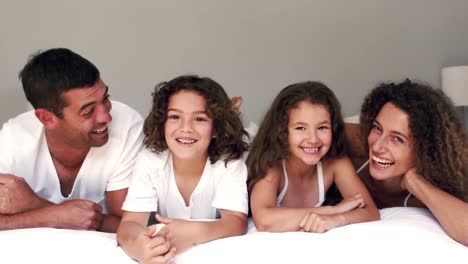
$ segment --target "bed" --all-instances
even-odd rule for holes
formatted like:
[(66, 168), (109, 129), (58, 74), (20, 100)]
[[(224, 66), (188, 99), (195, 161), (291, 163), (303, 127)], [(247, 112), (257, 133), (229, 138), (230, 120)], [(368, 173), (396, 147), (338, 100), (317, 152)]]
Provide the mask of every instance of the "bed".
[[(419, 208), (408, 208), (398, 207), (381, 210), (382, 220), (374, 222), (355, 224), (331, 230), (322, 234), (296, 232), (272, 233), (251, 231), (247, 235), (217, 240), (196, 246), (176, 257), (175, 263), (201, 263), (205, 264), (214, 263), (336, 263), (411, 263), (465, 263), (468, 259), (468, 248), (449, 238), (428, 210)], [(114, 264), (134, 263), (116, 243), (115, 234), (90, 231), (82, 231), (47, 228), (35, 228), (5, 231), (0, 232), (0, 263), (110, 263)]]
[[(175, 262), (179, 264), (201, 263), (205, 264), (216, 263), (356, 263), (364, 264), (369, 263), (468, 263), (468, 248), (448, 237), (431, 213), (427, 209), (395, 207), (381, 210), (381, 221), (349, 225), (320, 234), (296, 232), (278, 233), (256, 232), (253, 228), (253, 222), (249, 219), (249, 231), (247, 235), (217, 240), (196, 246), (176, 257)], [(82, 231), (47, 228), (35, 228), (6, 231), (0, 231), (0, 263), (108, 263), (117, 264), (134, 263), (117, 244), (115, 234), (90, 231)], [(367, 158), (367, 152), (360, 138), (359, 124), (346, 124), (346, 136), (352, 160), (357, 169)], [(249, 126), (254, 134), (255, 127)], [(468, 221), (466, 218), (459, 221)]]

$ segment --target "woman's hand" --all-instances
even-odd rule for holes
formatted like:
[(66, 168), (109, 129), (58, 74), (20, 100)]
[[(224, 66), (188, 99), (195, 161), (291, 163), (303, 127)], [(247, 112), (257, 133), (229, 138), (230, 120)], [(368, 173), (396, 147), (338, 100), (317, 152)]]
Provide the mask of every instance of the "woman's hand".
[(419, 177), (421, 177), (417, 172), (416, 168), (414, 167), (410, 169), (402, 176), (401, 186), (402, 188), (411, 192), (410, 187), (409, 187), (412, 182)]

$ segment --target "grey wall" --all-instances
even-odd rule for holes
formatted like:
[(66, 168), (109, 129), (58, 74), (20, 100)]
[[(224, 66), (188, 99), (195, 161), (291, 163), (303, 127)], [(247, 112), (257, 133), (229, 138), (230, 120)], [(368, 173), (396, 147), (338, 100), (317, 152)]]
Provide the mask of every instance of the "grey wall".
[(242, 110), (246, 120), (259, 121), (274, 96), (286, 85), (303, 80), (321, 80), (333, 89), (342, 103), (345, 115), (357, 114), (361, 102), (366, 93), (381, 80), (400, 80), (406, 77), (415, 78), (439, 86), (441, 67), (468, 63), (468, 0), (341, 0), (299, 0), (277, 1), (267, 0), (127, 1), (108, 0), (52, 1), (0, 0), (0, 123), (23, 111), (26, 104), (17, 75), (29, 55), (37, 50), (55, 47), (68, 47), (88, 58), (100, 68), (103, 79), (111, 88), (112, 97), (127, 103), (145, 115), (150, 106), (150, 91), (156, 83), (185, 73), (196, 73), (212, 77), (223, 85), (230, 95), (241, 95), (245, 98)]

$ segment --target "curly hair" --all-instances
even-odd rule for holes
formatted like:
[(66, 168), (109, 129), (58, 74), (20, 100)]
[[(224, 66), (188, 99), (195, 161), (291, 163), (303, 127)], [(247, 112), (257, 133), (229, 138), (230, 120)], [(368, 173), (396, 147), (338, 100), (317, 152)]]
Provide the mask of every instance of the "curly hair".
[(361, 109), (360, 121), (363, 135), (367, 139), (372, 127), (373, 122), (381, 109), (386, 103), (392, 103), (408, 115), (411, 144), (415, 159), (415, 166), (419, 173), (432, 184), (453, 195), (464, 200), (463, 193), (464, 161), (465, 163), (467, 155), (466, 145), (466, 137), (461, 124), (456, 115), (453, 104), (449, 98), (440, 90), (434, 89), (427, 85), (411, 81), (407, 79), (400, 83), (384, 83), (373, 89), (365, 99)]
[(345, 145), (344, 122), (342, 117), (340, 104), (333, 92), (326, 86), (319, 82), (311, 82), (310, 81), (290, 85), (283, 89), (278, 95), (273, 102), (265, 116), (260, 126), (256, 136), (252, 141), (249, 155), (247, 159), (248, 177), (248, 188), (250, 192), (256, 182), (265, 177), (266, 171), (279, 161), (287, 159), (289, 155), (288, 131), (289, 115), (291, 109), (296, 108), (300, 102), (307, 101), (313, 104), (320, 104), (330, 113), (332, 130), (332, 143), (330, 148), (325, 157), (338, 157), (345, 154)]
[(223, 88), (213, 80), (206, 77), (202, 78), (197, 76), (190, 75), (177, 77), (167, 82), (163, 82), (156, 85), (152, 94), (152, 100), (153, 102), (151, 111), (144, 121), (144, 145), (151, 151), (155, 153), (161, 153), (169, 148), (165, 139), (165, 123), (167, 119), (168, 104), (171, 96), (181, 91), (193, 91), (206, 99), (206, 112), (209, 117), (213, 119), (213, 132), (216, 137), (212, 139), (208, 147), (208, 155), (212, 164), (222, 158), (227, 163), (231, 160), (240, 158), (244, 152), (248, 150), (248, 143), (244, 142), (248, 135), (244, 128), (238, 111), (233, 108), (231, 101)]

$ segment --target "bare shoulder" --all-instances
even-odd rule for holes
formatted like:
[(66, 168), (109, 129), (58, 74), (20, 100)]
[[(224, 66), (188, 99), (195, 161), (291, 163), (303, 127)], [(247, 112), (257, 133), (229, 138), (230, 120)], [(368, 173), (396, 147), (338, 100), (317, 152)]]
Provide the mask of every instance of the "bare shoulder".
[(267, 170), (265, 176), (262, 180), (273, 184), (281, 182), (282, 174), (282, 168), (280, 163), (276, 164)]
[(332, 172), (333, 175), (337, 175), (337, 174), (354, 172), (355, 174), (355, 170), (353, 165), (349, 157), (345, 155), (344, 156), (324, 159), (322, 162), (322, 164), (325, 170), (329, 172)]

